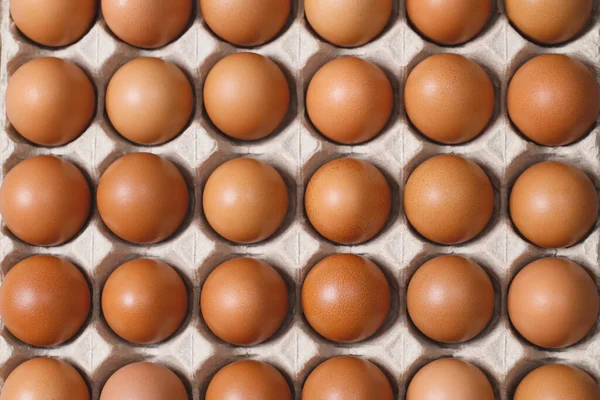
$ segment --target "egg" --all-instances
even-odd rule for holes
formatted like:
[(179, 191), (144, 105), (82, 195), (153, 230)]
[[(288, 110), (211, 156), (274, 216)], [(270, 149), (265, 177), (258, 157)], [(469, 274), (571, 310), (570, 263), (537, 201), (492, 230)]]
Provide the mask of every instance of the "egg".
[(392, 0), (304, 0), (304, 6), (305, 16), (311, 26), (317, 34), (325, 40), (337, 46), (344, 47), (355, 47), (363, 45), (375, 39), (384, 29), (390, 19), (393, 7)]
[(564, 348), (572, 345), (584, 338), (594, 325), (599, 313), (599, 297), (597, 288), (591, 276), (578, 264), (563, 258), (542, 258), (527, 265), (515, 276), (509, 288), (508, 295), (508, 314), (515, 329), (528, 341), (538, 346), (546, 348)]
[(304, 314), (308, 322), (315, 331), (327, 339), (337, 342), (353, 343), (364, 340), (372, 336), (380, 329), (387, 317), (390, 310), (391, 297), (389, 284), (384, 274), (376, 264), (364, 257), (352, 254), (336, 254), (323, 259), (312, 268), (306, 277), (302, 286), (302, 306)]
[(243, 346), (252, 346), (263, 342), (272, 337), (281, 327), (287, 315), (288, 309), (288, 296), (286, 284), (279, 273), (269, 264), (253, 258), (234, 258), (221, 264), (210, 273), (202, 288), (200, 303), (201, 313), (205, 323), (214, 334), (222, 340), (231, 344)]
[(490, 322), (494, 311), (494, 288), (489, 276), (478, 264), (471, 260), (460, 256), (450, 255), (445, 255), (433, 258), (422, 265), (415, 273), (409, 283), (407, 291), (407, 306), (409, 315), (412, 321), (419, 330), (428, 337), (436, 341), (444, 343), (459, 343), (467, 341), (480, 334)]
[(494, 113), (495, 101), (495, 91), (489, 76), (477, 63), (463, 56), (456, 54), (439, 54), (428, 57), (418, 64), (412, 71), (408, 77), (404, 91), (404, 100), (406, 112), (410, 121), (418, 131), (431, 140), (444, 144), (460, 144), (475, 138), (483, 132), (490, 122)]
[(405, 213), (411, 225), (423, 236), (427, 239), (440, 244), (449, 245), (460, 244), (468, 241), (480, 234), (490, 221), (494, 207), (494, 191), (489, 178), (481, 167), (471, 160), (455, 155), (437, 155), (420, 164), (411, 174), (406, 184), (404, 194), (404, 207)]
[(130, 342), (138, 344), (152, 344), (164, 341), (175, 333), (182, 323), (187, 313), (188, 307), (188, 298), (187, 289), (180, 275), (170, 266), (166, 263), (151, 259), (136, 259), (125, 263), (112, 272), (104, 286), (101, 299), (103, 315), (111, 329), (122, 338)]
[(91, 298), (89, 286), (83, 274), (71, 263), (58, 257), (46, 255), (40, 255), (27, 258), (13, 266), (5, 276), (0, 289), (0, 316), (5, 327), (18, 339), (28, 344), (40, 347), (57, 346), (69, 340), (79, 332), (87, 319), (90, 309)]
[(18, 238), (32, 245), (47, 246), (54, 246), (62, 244), (74, 238), (83, 228), (89, 216), (91, 200), (90, 188), (85, 177), (75, 165), (61, 158), (53, 156), (36, 156), (25, 159), (12, 168), (5, 177), (0, 190), (0, 213), (7, 228)]
[(79, 137), (88, 127), (95, 113), (96, 105), (96, 97), (95, 90), (88, 76), (76, 64), (57, 58), (45, 57), (32, 60), (22, 65), (10, 78), (6, 90), (6, 111), (8, 119), (16, 131), (27, 140), (41, 146), (60, 146), (72, 141)]
[(194, 96), (192, 86), (186, 75), (175, 64), (156, 58), (143, 57), (132, 60), (117, 70), (109, 82), (106, 93), (106, 112), (113, 127), (125, 138), (135, 143), (143, 145), (156, 145), (165, 143), (181, 133), (188, 123), (192, 115), (194, 106)]
[(548, 248), (568, 247), (582, 240), (594, 225), (598, 215), (598, 196), (594, 185), (585, 172), (571, 164), (557, 161), (544, 161), (530, 167), (518, 177), (510, 194), (510, 216), (517, 230), (528, 240), (538, 246)]
[(309, 118), (318, 131), (331, 140), (343, 144), (357, 144), (365, 142), (375, 137), (383, 130), (390, 118), (393, 107), (393, 92), (391, 84), (384, 72), (376, 65), (368, 61), (355, 57), (341, 57), (329, 62), (319, 69), (310, 81), (306, 97), (306, 107)]
[(121, 40), (135, 47), (153, 49), (167, 45), (183, 34), (192, 16), (192, 0), (101, 0), (102, 13), (109, 29)]
[(387, 377), (376, 365), (369, 361), (361, 358), (349, 356), (341, 356), (327, 360), (316, 367), (309, 375), (302, 390), (302, 400), (335, 400), (342, 399), (365, 400), (392, 400), (394, 396), (390, 383)]
[(590, 400), (595, 400), (600, 398), (600, 389), (592, 377), (585, 372), (575, 367), (564, 364), (549, 364), (537, 368), (531, 372), (518, 384), (513, 400), (535, 400), (539, 399), (550, 400), (563, 400), (567, 399)]
[(268, 363), (254, 360), (240, 360), (227, 365), (217, 372), (210, 382), (206, 393), (205, 400), (228, 400), (232, 399), (241, 400), (250, 400), (254, 399), (267, 400), (292, 400), (292, 394), (289, 384), (280, 372)]
[(362, 243), (371, 239), (381, 231), (386, 223), (391, 212), (391, 192), (388, 182), (378, 168), (366, 161), (353, 158), (341, 158), (329, 162), (319, 168), (311, 178), (306, 188), (305, 197), (305, 208), (308, 219), (317, 232), (327, 239), (340, 244), (350, 245)]
[(250, 141), (264, 138), (272, 133), (282, 124), (288, 111), (290, 103), (290, 90), (286, 77), (277, 64), (267, 57), (254, 53), (243, 52), (229, 55), (219, 61), (209, 72), (204, 85), (204, 105), (208, 116), (214, 125), (224, 134), (234, 139)]
[(507, 109), (511, 120), (517, 129), (525, 136), (536, 143), (547, 146), (563, 146), (573, 143), (587, 134), (596, 121), (600, 110), (600, 89), (595, 76), (587, 66), (580, 61), (564, 55), (554, 54), (545, 54), (533, 58), (520, 67), (510, 81), (507, 93)]
[(185, 180), (176, 166), (165, 158), (149, 153), (134, 153), (123, 156), (109, 166), (100, 179), (97, 191), (97, 202), (100, 215), (107, 227), (117, 236), (127, 241), (138, 244), (153, 244), (171, 237), (182, 224), (187, 214), (189, 206), (189, 191)]
[(287, 213), (288, 207), (288, 191), (281, 175), (270, 165), (260, 160), (249, 158), (237, 158), (224, 163), (213, 172), (206, 183), (203, 194), (203, 207), (205, 215), (211, 227), (220, 235), (230, 241), (238, 243), (254, 243), (262, 241), (273, 235), (280, 227)]

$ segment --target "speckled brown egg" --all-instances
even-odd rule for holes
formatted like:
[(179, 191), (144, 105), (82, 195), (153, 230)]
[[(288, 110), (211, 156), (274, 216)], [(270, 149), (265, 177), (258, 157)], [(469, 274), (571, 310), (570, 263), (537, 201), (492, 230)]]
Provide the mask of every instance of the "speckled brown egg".
[(220, 370), (212, 379), (207, 390), (205, 400), (251, 400), (255, 399), (266, 400), (292, 400), (292, 394), (289, 384), (280, 372), (268, 363), (252, 360), (240, 360), (227, 365)]
[(89, 78), (77, 65), (61, 59), (49, 57), (35, 59), (24, 64), (11, 76), (6, 91), (6, 111), (8, 119), (16, 131), (26, 139), (36, 144), (46, 146), (56, 146), (63, 145), (79, 137), (89, 125), (94, 115), (96, 107), (96, 99), (95, 90)]
[(276, 232), (281, 225), (287, 213), (288, 205), (288, 194), (286, 186), (280, 174), (270, 165), (260, 160), (249, 158), (237, 158), (224, 163), (213, 172), (209, 178), (204, 189), (203, 198), (203, 207), (206, 218), (213, 229), (220, 235), (226, 239), (237, 243), (254, 243), (265, 240)]
[(12, 371), (4, 383), (0, 396), (0, 400), (31, 400), (54, 399), (85, 400), (90, 400), (90, 395), (89, 390), (84, 380), (77, 370), (69, 364), (60, 360), (51, 358), (35, 358), (24, 362)]
[(138, 344), (151, 344), (161, 342), (173, 335), (181, 325), (186, 315), (188, 307), (188, 298), (186, 286), (178, 273), (170, 266), (163, 262), (150, 259), (136, 259), (120, 265), (108, 278), (102, 292), (102, 311), (107, 323), (114, 332), (122, 338), (130, 342)]
[(513, 400), (567, 400), (571, 399), (584, 400), (595, 400), (600, 398), (600, 390), (597, 384), (592, 377), (585, 372), (575, 367), (564, 364), (550, 364), (539, 367), (528, 374), (517, 387)]
[(277, 64), (267, 57), (254, 53), (243, 52), (229, 55), (222, 59), (210, 70), (204, 85), (204, 105), (209, 118), (220, 131), (229, 137), (240, 140), (256, 140), (264, 138), (274, 132), (282, 123), (288, 111), (290, 100), (290, 91), (287, 79)]
[(410, 176), (406, 184), (404, 194), (404, 207), (406, 215), (411, 225), (425, 238), (437, 243), (447, 245), (464, 243), (476, 237), (487, 225), (492, 215), (494, 207), (494, 191), (489, 178), (481, 167), (469, 159), (454, 155), (438, 155), (427, 160), (418, 166)]
[(204, 321), (212, 332), (222, 340), (235, 345), (250, 346), (263, 342), (273, 336), (282, 326), (288, 311), (288, 295), (286, 285), (281, 276), (272, 266), (259, 260), (250, 258), (234, 258), (223, 263), (210, 273), (202, 288), (200, 303), (201, 311)]
[(30, 244), (44, 246), (53, 246), (62, 244), (73, 238), (81, 231), (89, 216), (91, 199), (90, 188), (86, 179), (79, 169), (71, 163), (61, 158), (53, 156), (35, 156), (22, 161), (12, 168), (6, 176), (0, 188), (0, 212), (7, 228), (20, 239)]
[(494, 309), (494, 288), (488, 274), (475, 262), (463, 257), (451, 255), (435, 257), (423, 264), (415, 273), (411, 279), (407, 291), (407, 306), (409, 315), (413, 323), (423, 334), (436, 341), (446, 343), (459, 343), (467, 341), (480, 334), (490, 322)]
[(110, 122), (117, 131), (127, 139), (135, 143), (145, 145), (155, 145), (162, 144), (174, 138), (185, 128), (193, 112), (194, 102), (193, 90), (190, 82), (184, 73), (175, 64), (156, 58), (141, 57), (129, 62), (117, 70), (109, 82), (106, 93), (106, 109)]
[(372, 41), (382, 32), (390, 19), (393, 7), (392, 0), (304, 0), (304, 7), (305, 15), (310, 25), (321, 38), (337, 46), (344, 47), (357, 47)]
[(597, 287), (587, 271), (574, 262), (561, 258), (543, 258), (530, 263), (517, 274), (511, 283), (508, 294), (508, 314), (515, 329), (528, 341), (538, 346), (546, 348), (564, 348), (576, 343), (582, 339), (592, 328), (598, 316), (599, 308), (599, 297)]
[(594, 225), (598, 214), (598, 197), (594, 185), (586, 173), (571, 164), (555, 161), (546, 161), (534, 165), (521, 174), (513, 186), (510, 196), (510, 215), (517, 230), (528, 240), (537, 246), (549, 248), (568, 247), (582, 240)]
[(327, 239), (337, 243), (349, 245), (363, 243), (377, 235), (383, 228), (389, 217), (391, 210), (391, 193), (389, 185), (383, 174), (373, 165), (368, 162), (353, 158), (341, 158), (329, 162), (319, 168), (311, 178), (306, 188), (305, 197), (305, 206), (307, 217), (314, 228)]
[(103, 15), (108, 28), (121, 40), (136, 47), (152, 49), (164, 46), (173, 41), (183, 33), (190, 21), (192, 10), (192, 0), (101, 0), (101, 6)]
[(380, 133), (390, 119), (393, 107), (393, 94), (390, 82), (384, 72), (376, 65), (368, 61), (355, 57), (341, 57), (329, 62), (319, 69), (310, 82), (306, 97), (306, 107), (309, 118), (319, 132), (333, 141), (344, 144), (357, 144), (368, 141)]
[(539, 144), (549, 146), (560, 146), (567, 145), (583, 137), (596, 121), (600, 108), (600, 89), (594, 75), (588, 67), (580, 61), (564, 55), (554, 54), (545, 54), (531, 59), (519, 68), (509, 83), (507, 95), (507, 107), (510, 118), (518, 130), (529, 139)]
[(381, 327), (386, 319), (390, 309), (391, 296), (388, 281), (379, 267), (371, 261), (361, 256), (350, 254), (337, 254), (325, 258), (315, 265), (308, 274), (302, 286), (302, 305), (305, 317), (312, 328), (324, 337), (332, 341), (352, 343), (364, 340), (375, 334)]
[(307, 378), (302, 391), (302, 400), (335, 400), (342, 399), (365, 400), (390, 400), (394, 398), (392, 388), (387, 377), (376, 365), (369, 361), (361, 358), (348, 356), (340, 356), (325, 361), (315, 368)]
[(495, 97), (494, 87), (487, 73), (475, 62), (463, 56), (456, 54), (437, 54), (427, 58), (416, 66), (410, 74), (407, 80), (404, 92), (404, 99), (407, 115), (412, 123), (420, 132), (431, 140), (445, 144), (460, 144), (473, 139), (483, 132), (488, 125), (494, 113)]
[(134, 153), (123, 156), (109, 166), (100, 179), (97, 192), (97, 202), (100, 215), (104, 223), (114, 234), (127, 241), (139, 244), (153, 244), (164, 240), (171, 236), (181, 225), (188, 211), (189, 203), (189, 191), (185, 180), (176, 166), (165, 158), (149, 153)]
[(5, 276), (0, 289), (0, 315), (5, 326), (16, 338), (30, 345), (43, 347), (60, 345), (70, 339), (81, 329), (90, 311), (90, 292), (87, 281), (81, 272), (71, 263), (58, 257), (43, 255), (30, 257), (14, 265)]

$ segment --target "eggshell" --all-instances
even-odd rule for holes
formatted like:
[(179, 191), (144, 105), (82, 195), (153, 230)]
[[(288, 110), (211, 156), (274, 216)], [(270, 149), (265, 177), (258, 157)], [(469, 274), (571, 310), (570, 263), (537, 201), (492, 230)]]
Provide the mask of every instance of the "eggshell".
[(508, 294), (508, 314), (515, 329), (528, 341), (538, 346), (548, 348), (563, 348), (574, 344), (581, 340), (591, 329), (595, 323), (599, 312), (599, 297), (597, 288), (593, 280), (585, 270), (574, 262), (561, 258), (543, 258), (530, 263), (517, 274), (511, 283)]
[(456, 54), (436, 54), (425, 59), (414, 68), (407, 79), (404, 94), (404, 101), (407, 115), (413, 125), (424, 135), (430, 139), (445, 144), (460, 144), (473, 139), (482, 133), (489, 123), (494, 113), (495, 99), (494, 87), (487, 73), (475, 62), (463, 56)]
[(337, 254), (325, 258), (315, 265), (308, 274), (302, 286), (302, 305), (305, 316), (308, 322), (320, 335), (332, 341), (353, 343), (367, 339), (377, 332), (381, 327), (386, 319), (390, 309), (390, 289), (386, 277), (376, 264), (366, 258), (352, 254)]
[(469, 159), (454, 155), (438, 155), (427, 160), (418, 166), (410, 176), (406, 184), (404, 194), (404, 207), (406, 215), (411, 225), (424, 237), (436, 243), (448, 245), (464, 243), (478, 236), (489, 222), (493, 212), (494, 204), (494, 193), (492, 185), (487, 175), (481, 167)]
[(349, 245), (363, 243), (377, 235), (383, 228), (389, 217), (391, 210), (391, 193), (389, 185), (383, 174), (374, 166), (368, 162), (352, 158), (341, 158), (329, 162), (319, 168), (311, 178), (306, 188), (305, 197), (305, 206), (307, 217), (314, 228), (325, 238), (337, 243)]
[(548, 248), (568, 247), (580, 241), (594, 226), (598, 213), (598, 197), (594, 185), (586, 173), (571, 164), (555, 161), (546, 161), (534, 165), (521, 174), (513, 186), (510, 196), (510, 215), (515, 226), (526, 239), (538, 246)]
[(595, 122), (600, 110), (600, 90), (595, 76), (587, 66), (580, 61), (564, 55), (554, 54), (545, 54), (531, 59), (518, 69), (509, 84), (507, 94), (507, 107), (510, 118), (519, 131), (528, 138), (539, 144), (549, 146), (560, 146), (567, 145), (583, 137), (590, 129)]
[(386, 75), (379, 67), (372, 63), (355, 57), (342, 57), (329, 62), (321, 67), (313, 77), (309, 85), (306, 97), (306, 104), (308, 116), (316, 128), (326, 137), (336, 142), (344, 144), (356, 144), (368, 141), (378, 135), (389, 121), (393, 107), (393, 96), (392, 87)]
[(30, 345), (43, 347), (60, 345), (73, 337), (82, 327), (88, 316), (90, 309), (90, 292), (87, 281), (81, 272), (71, 263), (58, 257), (43, 255), (30, 257), (14, 265), (5, 276), (0, 289), (0, 315), (6, 328), (18, 339)]
[(587, 400), (595, 400), (600, 398), (600, 390), (592, 377), (585, 372), (575, 367), (564, 364), (550, 364), (539, 367), (528, 374), (521, 382), (517, 388), (513, 400), (564, 400), (568, 399)]
[(220, 235), (226, 239), (237, 243), (255, 243), (266, 239), (275, 233), (282, 223), (287, 213), (288, 205), (288, 194), (286, 186), (280, 174), (270, 165), (262, 161), (249, 158), (238, 158), (224, 163), (213, 172), (209, 178), (204, 189), (203, 198), (203, 207), (206, 218), (213, 229)]
[(10, 78), (6, 91), (6, 112), (9, 120), (17, 132), (26, 139), (36, 144), (44, 146), (58, 146), (63, 145), (79, 137), (88, 127), (94, 115), (96, 107), (96, 97), (94, 88), (88, 76), (76, 65), (61, 59), (50, 57), (45, 57), (31, 60), (20, 67)]
[(288, 111), (290, 100), (290, 91), (287, 79), (277, 64), (267, 57), (254, 53), (243, 52), (229, 55), (222, 59), (210, 70), (204, 85), (204, 103), (208, 116), (214, 125), (223, 133), (232, 138), (242, 140), (256, 140), (264, 138), (274, 132), (282, 123)]

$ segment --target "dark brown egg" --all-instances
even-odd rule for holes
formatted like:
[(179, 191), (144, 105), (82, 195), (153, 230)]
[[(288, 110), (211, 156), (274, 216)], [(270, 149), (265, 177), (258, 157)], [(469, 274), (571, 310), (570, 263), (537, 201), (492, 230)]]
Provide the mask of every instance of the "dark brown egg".
[(390, 119), (393, 106), (393, 94), (390, 82), (384, 72), (376, 64), (354, 57), (342, 57), (329, 62), (321, 67), (313, 77), (309, 85), (306, 97), (306, 105), (309, 118), (319, 132), (333, 141), (344, 144), (356, 144), (368, 141), (380, 133)]
[(521, 382), (517, 388), (513, 400), (564, 400), (568, 399), (587, 400), (596, 400), (600, 398), (600, 389), (592, 377), (585, 372), (575, 367), (563, 364), (549, 364), (538, 368), (529, 373)]
[(177, 167), (166, 159), (156, 155), (147, 153), (133, 153), (122, 157), (109, 166), (100, 179), (97, 192), (97, 201), (100, 215), (105, 224), (114, 234), (127, 241), (139, 244), (153, 244), (164, 240), (171, 236), (181, 225), (188, 211), (189, 203), (189, 194), (187, 184)]
[(352, 254), (337, 254), (325, 258), (315, 265), (308, 274), (302, 286), (302, 305), (305, 316), (308, 322), (320, 335), (332, 341), (353, 343), (367, 339), (377, 332), (381, 327), (386, 319), (390, 309), (391, 294), (388, 282), (384, 274), (376, 264), (366, 258)]
[(70, 339), (81, 329), (90, 311), (90, 292), (87, 281), (81, 272), (71, 263), (60, 258), (52, 256), (41, 255), (27, 258), (13, 266), (6, 275), (0, 287), (0, 315), (5, 326), (18, 339), (30, 345), (43, 347), (59, 345)]
[(283, 323), (288, 311), (288, 295), (286, 285), (281, 276), (273, 267), (259, 260), (250, 258), (235, 258), (223, 263), (210, 273), (202, 288), (200, 304), (203, 319), (212, 332), (222, 340), (235, 345), (250, 346), (263, 342), (273, 336), (279, 329)]

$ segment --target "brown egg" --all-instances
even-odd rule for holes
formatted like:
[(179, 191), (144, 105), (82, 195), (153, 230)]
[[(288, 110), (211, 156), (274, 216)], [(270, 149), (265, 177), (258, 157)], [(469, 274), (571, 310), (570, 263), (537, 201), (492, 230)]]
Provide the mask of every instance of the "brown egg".
[(267, 400), (292, 400), (292, 394), (288, 383), (281, 373), (275, 368), (268, 363), (251, 360), (240, 360), (227, 365), (220, 370), (212, 379), (209, 385), (206, 393), (205, 400), (250, 400), (254, 399)]
[(248, 47), (261, 45), (273, 39), (282, 29), (290, 16), (291, 6), (291, 0), (234, 0), (230, 1), (214, 0), (200, 0), (200, 6), (205, 22), (215, 34), (224, 40), (239, 46)]
[(189, 203), (189, 191), (185, 180), (176, 166), (163, 157), (148, 153), (134, 153), (123, 156), (111, 164), (101, 177), (98, 187), (97, 194), (98, 210), (103, 221), (114, 234), (127, 241), (139, 244), (153, 244), (164, 240), (171, 236), (181, 225), (188, 211)]
[(275, 233), (282, 223), (287, 213), (288, 205), (288, 194), (286, 186), (280, 174), (270, 165), (262, 161), (249, 158), (237, 158), (224, 163), (213, 172), (209, 178), (204, 189), (203, 198), (203, 207), (206, 218), (213, 229), (220, 235), (226, 239), (237, 243), (255, 243), (266, 239)]
[(594, 75), (586, 65), (576, 59), (557, 54), (545, 54), (531, 59), (518, 69), (510, 82), (507, 94), (507, 109), (512, 122), (522, 134), (538, 144), (549, 146), (560, 146), (570, 144), (584, 136), (596, 121), (600, 108), (600, 89)]
[(382, 371), (373, 363), (364, 359), (348, 356), (342, 356), (329, 359), (317, 366), (309, 375), (302, 390), (302, 400), (335, 400), (342, 399), (365, 400), (392, 400), (394, 395), (388, 379)]
[(368, 162), (352, 158), (341, 158), (329, 162), (319, 168), (311, 178), (306, 188), (305, 199), (305, 206), (307, 217), (314, 228), (327, 239), (337, 243), (349, 245), (363, 243), (377, 235), (383, 228), (391, 212), (391, 193), (389, 185), (383, 174), (374, 166)]
[(87, 281), (81, 272), (71, 263), (58, 257), (42, 255), (27, 258), (13, 266), (6, 275), (0, 287), (0, 315), (5, 326), (16, 338), (30, 345), (43, 347), (60, 345), (70, 339), (80, 331), (88, 316), (90, 309), (90, 292)]
[(389, 20), (392, 12), (392, 0), (304, 0), (304, 9), (307, 20), (316, 33), (325, 40), (337, 46), (344, 47), (356, 47), (370, 42), (383, 31)]
[(49, 57), (35, 59), (24, 64), (11, 76), (6, 91), (6, 111), (8, 119), (18, 133), (28, 140), (36, 144), (46, 146), (58, 146), (63, 145), (79, 137), (88, 127), (94, 115), (96, 107), (96, 99), (95, 90), (89, 78), (78, 66), (62, 59)]
[(393, 96), (392, 87), (386, 75), (379, 67), (372, 63), (355, 57), (341, 57), (329, 62), (319, 69), (310, 82), (306, 97), (306, 104), (308, 116), (316, 128), (326, 137), (336, 142), (344, 144), (356, 144), (368, 141), (378, 135), (389, 121), (393, 107)]
[(562, 258), (543, 258), (530, 263), (517, 274), (511, 283), (508, 294), (508, 314), (515, 329), (528, 341), (538, 346), (546, 348), (564, 348), (576, 343), (586, 336), (595, 323), (599, 312), (599, 296), (595, 283), (586, 270), (573, 262)]
[(594, 225), (598, 214), (598, 199), (596, 190), (590, 178), (580, 169), (570, 164), (556, 161), (546, 161), (534, 165), (521, 174), (513, 186), (510, 196), (510, 215), (515, 226), (526, 239), (538, 246), (548, 248), (568, 247), (582, 240)]
[(494, 288), (488, 274), (476, 263), (466, 258), (452, 255), (446, 255), (434, 258), (423, 264), (412, 277), (408, 286), (407, 295), (407, 306), (409, 315), (412, 321), (423, 334), (436, 341), (446, 343), (460, 343), (470, 340), (482, 332), (490, 321), (494, 310)]
[(107, 88), (106, 97), (106, 111), (111, 123), (117, 131), (127, 139), (135, 143), (145, 145), (156, 145), (165, 143), (181, 133), (189, 121), (193, 111), (194, 101), (193, 89), (190, 82), (184, 73), (176, 65), (158, 58), (148, 58), (144, 57), (135, 59), (122, 66), (112, 77)]
[(223, 133), (232, 138), (240, 140), (256, 140), (264, 138), (274, 132), (282, 123), (288, 111), (290, 100), (290, 89), (286, 78), (279, 66), (270, 59), (259, 54), (243, 52), (229, 55), (222, 59), (212, 68), (207, 77), (204, 86), (204, 103), (208, 116), (214, 125)]
[(549, 364), (538, 368), (529, 373), (521, 382), (517, 388), (513, 400), (565, 400), (569, 399), (586, 400), (596, 400), (600, 398), (600, 389), (592, 377), (583, 371), (575, 367), (563, 364)]
[(384, 274), (376, 264), (366, 258), (352, 254), (337, 254), (325, 258), (315, 265), (308, 274), (302, 286), (302, 305), (305, 317), (312, 328), (324, 337), (332, 341), (352, 343), (364, 340), (370, 337), (380, 329), (386, 319), (390, 309), (391, 294), (388, 282)]
[(463, 56), (456, 54), (438, 54), (429, 57), (417, 65), (412, 71), (407, 79), (404, 94), (404, 98), (407, 115), (414, 126), (424, 135), (430, 139), (445, 144), (460, 144), (473, 139), (483, 132), (488, 125), (494, 113), (495, 97), (494, 87), (487, 73), (475, 62)]
[(181, 325), (187, 313), (188, 305), (187, 289), (181, 277), (172, 267), (160, 261), (149, 259), (136, 259), (120, 265), (108, 278), (102, 292), (102, 311), (107, 323), (114, 332), (122, 338), (130, 342), (138, 344), (151, 344), (161, 342), (173, 335)]
[(53, 156), (35, 156), (22, 161), (12, 168), (5, 177), (0, 190), (0, 212), (7, 228), (20, 239), (32, 245), (47, 246), (54, 246), (62, 244), (73, 238), (81, 231), (89, 216), (91, 199), (90, 189), (87, 180), (76, 166), (61, 158)]
[(494, 206), (494, 193), (492, 185), (487, 175), (481, 167), (469, 159), (454, 155), (438, 155), (427, 160), (418, 166), (410, 176), (406, 184), (404, 194), (404, 205), (406, 216), (413, 227), (427, 239), (440, 244), (448, 245), (464, 243), (476, 237), (487, 225), (491, 218)]
[(131, 45), (138, 47), (151, 49), (165, 46), (180, 36), (186, 29), (191, 17), (192, 9), (192, 0), (101, 0), (101, 5), (103, 16), (108, 27), (118, 38)]

